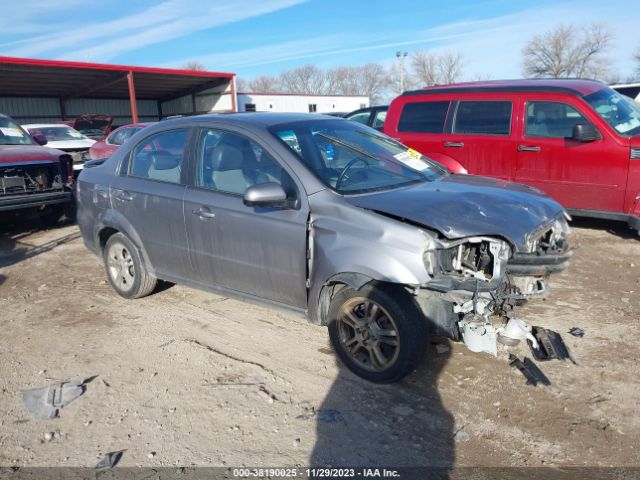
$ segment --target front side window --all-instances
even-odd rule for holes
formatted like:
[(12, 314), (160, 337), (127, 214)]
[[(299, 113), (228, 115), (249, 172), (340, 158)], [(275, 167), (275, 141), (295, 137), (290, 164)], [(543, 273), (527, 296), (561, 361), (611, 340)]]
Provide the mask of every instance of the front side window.
[(527, 102), (526, 130), (525, 134), (529, 137), (554, 138), (572, 138), (575, 125), (591, 123), (587, 119), (574, 108), (567, 104), (559, 102), (531, 101), (533, 102)]
[(421, 154), (374, 130), (356, 123), (332, 120), (312, 120), (279, 125), (270, 128), (271, 132), (297, 155), (305, 166), (310, 170), (328, 187), (341, 194), (363, 193), (400, 187), (419, 182), (431, 181), (446, 175), (446, 171), (440, 166)]
[(180, 183), (182, 167), (188, 134), (188, 130), (180, 129), (161, 132), (146, 138), (134, 149), (129, 169), (129, 174), (137, 177), (172, 183)]
[(0, 145), (30, 145), (33, 143), (30, 137), (23, 129), (10, 119), (5, 117), (0, 117)]
[(417, 133), (443, 133), (446, 119), (450, 103), (449, 101), (434, 101), (430, 102), (423, 102), (409, 103), (405, 105), (401, 113), (398, 128), (398, 132)]
[(274, 160), (272, 156), (256, 143), (239, 134), (209, 128), (202, 136), (199, 144), (196, 181), (196, 186), (233, 194), (243, 195), (248, 188), (254, 185), (271, 182), (279, 183), (290, 198), (295, 198), (295, 186), (293, 181), (285, 170)]
[(510, 135), (510, 130), (512, 107), (512, 102), (508, 101), (461, 101), (458, 106), (455, 117), (453, 132), (460, 134), (497, 135)]
[(640, 105), (632, 100), (625, 97), (611, 88), (605, 88), (584, 97), (584, 99), (597, 113), (602, 118), (619, 133), (630, 136), (640, 134)]
[(381, 111), (377, 111), (373, 120), (372, 127), (377, 129), (381, 129), (384, 125), (384, 123), (386, 119), (387, 114), (387, 110), (379, 110)]

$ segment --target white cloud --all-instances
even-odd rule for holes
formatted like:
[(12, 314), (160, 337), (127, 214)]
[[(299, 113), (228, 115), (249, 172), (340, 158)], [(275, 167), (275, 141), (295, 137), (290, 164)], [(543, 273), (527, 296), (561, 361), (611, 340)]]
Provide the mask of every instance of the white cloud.
[[(54, 52), (58, 58), (100, 61), (106, 61), (124, 52), (188, 35), (194, 32), (217, 27), (234, 22), (262, 15), (303, 3), (308, 0), (264, 0), (258, 3), (251, 0), (237, 0), (233, 2), (220, 2), (207, 6), (204, 2), (197, 0), (166, 0), (161, 3), (140, 12), (113, 20), (89, 24), (62, 33), (56, 32), (32, 38), (6, 53), (8, 55), (32, 57)], [(66, 50), (70, 53), (58, 53)], [(85, 47), (78, 49), (79, 44)]]

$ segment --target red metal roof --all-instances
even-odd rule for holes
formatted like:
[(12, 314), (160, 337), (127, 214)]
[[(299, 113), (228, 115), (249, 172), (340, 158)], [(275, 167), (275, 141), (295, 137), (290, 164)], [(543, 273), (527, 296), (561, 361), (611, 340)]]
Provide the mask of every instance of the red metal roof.
[(166, 100), (201, 91), (224, 84), (234, 77), (233, 73), (202, 71), (80, 62), (21, 58), (0, 56), (0, 96), (34, 96), (72, 98), (79, 97), (108, 98), (128, 98), (127, 73), (133, 72), (137, 98)]

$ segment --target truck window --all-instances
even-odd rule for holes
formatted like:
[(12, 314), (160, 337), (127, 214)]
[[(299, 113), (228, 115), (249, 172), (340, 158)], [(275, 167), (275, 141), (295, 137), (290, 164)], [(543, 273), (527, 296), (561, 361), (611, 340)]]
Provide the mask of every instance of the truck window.
[(401, 113), (398, 128), (398, 132), (429, 133), (443, 133), (446, 118), (450, 103), (449, 101), (435, 101), (431, 102), (423, 102), (409, 103), (405, 105)]
[(455, 117), (453, 131), (454, 133), (463, 134), (498, 135), (510, 135), (510, 130), (512, 107), (512, 102), (508, 101), (460, 101)]
[(525, 134), (529, 137), (558, 138), (572, 138), (574, 126), (578, 124), (584, 124), (591, 123), (570, 105), (560, 102), (533, 101), (527, 103), (526, 129)]

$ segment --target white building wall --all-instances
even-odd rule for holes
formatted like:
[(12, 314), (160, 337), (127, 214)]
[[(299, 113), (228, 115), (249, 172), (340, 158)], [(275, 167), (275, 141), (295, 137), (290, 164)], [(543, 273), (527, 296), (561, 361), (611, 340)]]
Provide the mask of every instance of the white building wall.
[(269, 94), (238, 93), (237, 97), (238, 101), (238, 111), (241, 112), (247, 111), (246, 104), (255, 105), (255, 111), (294, 112), (311, 112), (310, 105), (315, 105), (315, 113), (348, 112), (369, 106), (369, 98), (365, 96), (340, 96)]

